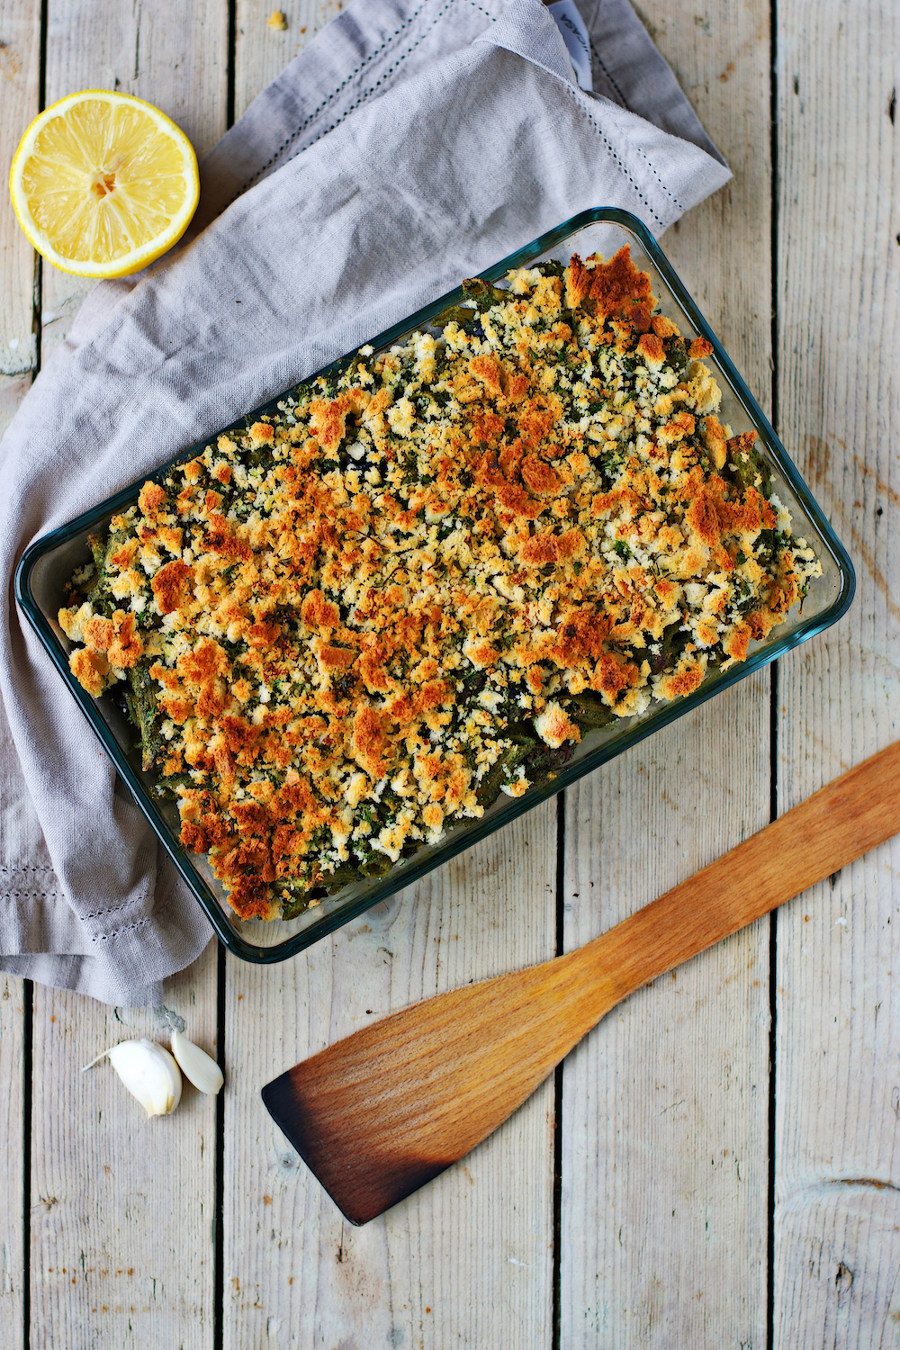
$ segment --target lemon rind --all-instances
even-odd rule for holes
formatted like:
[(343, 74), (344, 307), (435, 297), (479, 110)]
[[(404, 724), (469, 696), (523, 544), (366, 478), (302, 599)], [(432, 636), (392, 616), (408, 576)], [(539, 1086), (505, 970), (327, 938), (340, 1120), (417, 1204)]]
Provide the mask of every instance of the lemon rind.
[[(85, 89), (65, 96), (51, 104), (34, 119), (24, 133), (13, 157), (9, 175), (10, 198), (18, 222), (29, 241), (39, 254), (59, 270), (69, 274), (96, 280), (125, 277), (143, 269), (159, 258), (181, 239), (194, 216), (199, 199), (199, 169), (196, 154), (188, 137), (178, 125), (156, 106), (134, 95), (102, 89)], [(48, 115), (56, 113), (89, 99), (104, 100), (112, 104), (133, 103), (145, 109), (160, 129), (170, 135), (182, 154), (186, 183), (192, 187), (182, 209), (169, 226), (149, 244), (123, 255), (113, 262), (95, 263), (88, 260), (76, 263), (58, 253), (34, 223), (22, 186), (22, 168)]]

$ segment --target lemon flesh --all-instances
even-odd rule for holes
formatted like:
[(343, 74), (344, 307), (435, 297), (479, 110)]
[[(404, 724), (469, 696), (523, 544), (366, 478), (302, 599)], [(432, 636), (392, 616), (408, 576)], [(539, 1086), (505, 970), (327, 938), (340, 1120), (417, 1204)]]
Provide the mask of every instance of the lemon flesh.
[(149, 264), (179, 240), (194, 214), (200, 192), (196, 156), (187, 137), (167, 116), (151, 105), (128, 94), (91, 90), (67, 96), (41, 113), (27, 129), (14, 156), (10, 173), (10, 194), (19, 223), (35, 248), (53, 264), (65, 271), (96, 278), (124, 276)]

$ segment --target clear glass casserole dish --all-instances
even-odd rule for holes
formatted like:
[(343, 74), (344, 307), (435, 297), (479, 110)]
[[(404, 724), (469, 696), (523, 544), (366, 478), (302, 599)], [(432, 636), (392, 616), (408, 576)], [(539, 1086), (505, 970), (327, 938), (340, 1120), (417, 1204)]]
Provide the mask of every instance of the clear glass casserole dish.
[[(152, 794), (155, 775), (142, 769), (132, 727), (109, 693), (96, 700), (83, 689), (68, 667), (69, 643), (56, 620), (68, 579), (90, 556), (87, 536), (136, 501), (144, 477), (74, 520), (35, 542), (22, 557), (15, 575), (16, 599), (147, 819), (225, 947), (243, 959), (265, 964), (288, 958), (629, 747), (835, 622), (850, 605), (856, 584), (850, 559), (750, 392), (647, 228), (629, 212), (597, 207), (567, 221), (480, 274), (485, 281), (498, 281), (511, 269), (553, 259), (566, 263), (573, 253), (611, 255), (628, 243), (636, 266), (649, 273), (661, 312), (675, 321), (685, 337), (706, 337), (714, 350), (706, 360), (722, 388), (721, 417), (736, 433), (756, 429), (759, 450), (772, 476), (773, 489), (792, 515), (794, 533), (805, 537), (821, 561), (822, 575), (814, 579), (804, 600), (767, 638), (752, 645), (744, 663), (710, 672), (696, 691), (672, 703), (652, 703), (646, 711), (585, 734), (568, 762), (548, 781), (533, 785), (519, 799), (502, 795), (480, 817), (454, 824), (438, 843), (421, 847), (380, 877), (361, 877), (291, 920), (242, 922), (229, 908), (224, 891), (205, 858), (188, 852), (180, 842), (177, 808)], [(466, 298), (457, 288), (370, 341), (377, 353)], [(201, 452), (206, 442), (186, 448), (160, 469), (159, 474)], [(278, 398), (247, 415), (247, 425), (277, 408)], [(327, 367), (327, 372), (341, 365), (345, 357)]]

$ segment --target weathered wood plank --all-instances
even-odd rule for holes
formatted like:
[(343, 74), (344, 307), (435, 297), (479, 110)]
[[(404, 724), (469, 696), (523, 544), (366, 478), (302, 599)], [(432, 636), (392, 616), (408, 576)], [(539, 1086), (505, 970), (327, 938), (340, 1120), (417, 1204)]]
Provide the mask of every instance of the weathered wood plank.
[[(83, 87), (117, 89), (149, 99), (174, 119), (190, 137), (199, 155), (211, 147), (226, 129), (228, 42), (227, 9), (217, 0), (199, 0), (184, 8), (137, 3), (119, 4), (109, 0), (49, 0), (46, 97), (48, 102)], [(66, 335), (79, 305), (93, 284), (44, 265), (42, 288), (42, 356), (45, 361)]]
[[(555, 817), (550, 805), (284, 966), (259, 970), (228, 959), (226, 1047), (232, 1081), (240, 1086), (225, 1097), (224, 1218), (225, 1345), (246, 1350), (261, 1344), (366, 1347), (377, 1344), (446, 1347), (550, 1344), (552, 1217), (552, 1089), (548, 1086), (488, 1145), (405, 1204), (361, 1230), (350, 1228), (299, 1161), (264, 1110), (257, 1089), (275, 1073), (374, 1017), (422, 996), (552, 954), (554, 929)], [(267, 29), (264, 12), (239, 2), (236, 62), (236, 113), (241, 110), (336, 8), (315, 1), (284, 7), (290, 26), (285, 34)]]
[(257, 1091), (274, 1074), (373, 1018), (429, 994), (548, 956), (553, 950), (555, 843), (554, 810), (550, 803), (286, 965), (265, 970), (228, 960), (226, 1048), (234, 1089), (225, 1099), (224, 1225), (225, 1345), (231, 1350), (250, 1350), (258, 1345), (397, 1346), (541, 1346), (550, 1344), (552, 1240), (552, 1085), (548, 1084), (487, 1144), (402, 1205), (361, 1229), (350, 1228), (267, 1116)]
[[(565, 1063), (562, 1118), (561, 1345), (575, 1347), (762, 1345), (765, 1335), (768, 998), (768, 925), (760, 923), (627, 1001)], [(768, 815), (768, 677), (764, 674), (743, 684), (571, 790), (566, 802), (565, 945), (571, 947), (614, 923), (766, 822)], [(768, 148), (769, 6), (762, 1), (703, 5), (690, 17), (656, 1), (640, 5), (658, 43), (736, 172), (734, 182), (667, 235), (664, 246), (765, 406), (770, 394), (770, 168)]]
[(31, 989), (23, 981), (0, 975), (0, 1082), (2, 1089), (0, 1106), (0, 1189), (4, 1202), (0, 1219), (0, 1323), (9, 1345), (24, 1344), (25, 1262), (23, 1214), (24, 1190), (24, 1128), (27, 1085), (25, 1081), (25, 1005)]
[[(32, 1345), (127, 1345), (212, 1346), (214, 1310), (213, 1261), (215, 1104), (186, 1087), (184, 1102), (172, 1119), (147, 1122), (107, 1065), (82, 1078), (77, 1070), (106, 1045), (135, 1033), (165, 1038), (165, 1021), (148, 1010), (115, 1013), (82, 997), (40, 990), (35, 995), (32, 1158)], [(168, 7), (50, 0), (46, 87), (48, 102), (74, 89), (93, 86), (126, 89), (159, 104), (183, 126), (201, 152), (225, 130), (227, 93), (227, 12), (217, 0), (193, 4), (175, 21)], [(164, 987), (163, 1002), (185, 1018), (192, 1037), (212, 1049), (216, 1038), (216, 955), (212, 948), (196, 966)], [(61, 340), (86, 289), (78, 280), (43, 267), (44, 357)]]
[[(10, 1344), (24, 1343), (25, 1257), (23, 1215), (24, 1193), (24, 1129), (27, 1086), (25, 1079), (25, 1016), (31, 988), (16, 979), (0, 976), (0, 1083), (3, 1089), (0, 1116), (0, 1194), (5, 1198), (0, 1213), (0, 1324)], [(36, 351), (33, 327), (35, 256), (8, 206), (0, 214), (0, 430), (1, 436), (32, 380)], [(0, 102), (5, 110), (0, 122), (0, 162), (8, 165), (25, 124), (39, 109), (40, 4), (35, 0), (0, 0)]]
[[(32, 1170), (31, 1179), (31, 1343), (40, 1346), (59, 1345), (84, 1350), (94, 1347), (175, 1345), (206, 1350), (213, 1344), (213, 1264), (215, 1103), (186, 1085), (181, 1105), (172, 1117), (147, 1120), (106, 1062), (82, 1076), (79, 1069), (112, 1043), (135, 1036), (167, 1041), (169, 1028), (164, 1013), (147, 1009), (113, 1010), (78, 995), (36, 988), (34, 1003)], [(167, 982), (163, 996), (167, 1008), (184, 1018), (193, 1040), (215, 1051), (215, 951), (211, 947), (189, 973)]]
[[(900, 570), (896, 527), (898, 412), (896, 389), (900, 260), (897, 237), (896, 7), (874, 0), (849, 7), (834, 0), (817, 8), (813, 27), (805, 4), (779, 3), (779, 272), (782, 276), (779, 357), (782, 432), (856, 562), (859, 590), (852, 609), (836, 629), (803, 649), (782, 671), (778, 807), (786, 809), (842, 769), (883, 746), (898, 734), (898, 585)], [(897, 1001), (890, 974), (898, 953), (896, 841), (846, 870), (777, 917), (775, 1343), (800, 1347), (829, 1345), (871, 1347), (895, 1343), (900, 1308), (895, 1271), (900, 1262), (896, 1085)]]
[[(256, 0), (236, 0), (235, 107), (237, 117), (264, 87), (279, 74), (315, 33), (339, 12), (341, 5), (334, 0), (292, 0), (281, 5), (274, 3), (261, 4)], [(269, 25), (268, 20), (275, 13), (283, 14), (287, 27), (283, 30)]]
[[(0, 276), (4, 280), (0, 292), (0, 436), (4, 430), (32, 380), (37, 351), (33, 326), (35, 255), (20, 229), (10, 207), (6, 203), (0, 215)], [(40, 4), (34, 0), (0, 0), (0, 99), (5, 111), (0, 123), (0, 158), (5, 172), (24, 128), (39, 109)]]

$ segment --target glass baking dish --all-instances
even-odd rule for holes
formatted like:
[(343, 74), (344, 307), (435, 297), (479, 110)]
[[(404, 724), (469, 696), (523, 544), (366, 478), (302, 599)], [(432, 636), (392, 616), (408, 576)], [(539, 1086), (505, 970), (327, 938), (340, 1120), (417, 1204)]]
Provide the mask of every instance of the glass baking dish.
[[(479, 818), (452, 827), (438, 844), (424, 846), (380, 877), (361, 878), (290, 921), (240, 921), (230, 908), (205, 858), (187, 852), (180, 843), (176, 807), (159, 802), (151, 791), (155, 777), (141, 769), (132, 728), (108, 694), (96, 701), (78, 683), (68, 668), (68, 641), (56, 621), (65, 583), (75, 569), (90, 558), (87, 535), (134, 501), (146, 476), (28, 547), (14, 575), (16, 599), (147, 819), (224, 945), (239, 958), (265, 964), (286, 959), (617, 755), (838, 620), (851, 604), (856, 582), (850, 559), (757, 403), (650, 232), (635, 215), (613, 208), (595, 208), (573, 217), (480, 274), (488, 281), (500, 280), (509, 269), (552, 258), (567, 262), (572, 253), (610, 255), (627, 243), (637, 266), (649, 272), (661, 311), (677, 322), (685, 336), (705, 336), (714, 348), (709, 360), (724, 394), (719, 416), (737, 433), (755, 427), (777, 494), (792, 513), (794, 532), (807, 538), (822, 562), (822, 576), (814, 580), (803, 603), (767, 639), (752, 646), (747, 661), (724, 671), (712, 671), (694, 693), (673, 703), (653, 703), (647, 711), (586, 734), (567, 763), (550, 781), (533, 786), (518, 800), (503, 795)], [(457, 288), (370, 341), (376, 350), (385, 348), (466, 297)], [(183, 450), (159, 470), (160, 474), (201, 451), (206, 441)], [(276, 408), (277, 399), (248, 414), (247, 423)]]

